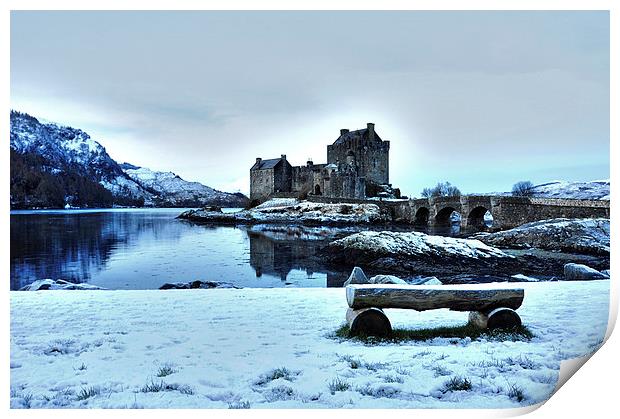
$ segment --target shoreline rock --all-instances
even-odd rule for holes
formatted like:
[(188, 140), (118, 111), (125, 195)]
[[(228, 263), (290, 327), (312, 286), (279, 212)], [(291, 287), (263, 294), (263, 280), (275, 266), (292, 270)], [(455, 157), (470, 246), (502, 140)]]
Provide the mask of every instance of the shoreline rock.
[(209, 207), (198, 209), (189, 210), (182, 213), (176, 218), (188, 220), (198, 223), (213, 223), (233, 225), (244, 224), (254, 224), (285, 223), (322, 226), (368, 224), (383, 224), (391, 222), (391, 217), (386, 211), (374, 203), (354, 204), (337, 203), (339, 204), (319, 203), (286, 199), (279, 200), (275, 199), (266, 202), (254, 208), (232, 213), (225, 213), (220, 210)]
[(389, 275), (381, 274), (375, 275), (370, 278), (367, 277), (361, 268), (356, 266), (353, 269), (347, 281), (343, 285), (343, 287), (354, 284), (390, 284), (413, 285), (442, 285), (442, 282), (435, 277), (422, 277), (405, 280), (393, 275)]
[(602, 256), (610, 256), (610, 220), (604, 218), (582, 219), (574, 219), (558, 218), (528, 223), (509, 230), (492, 233), (477, 234), (472, 237), (492, 246), (519, 249), (535, 248), (554, 251)]
[(610, 266), (608, 257), (562, 253), (535, 249), (525, 250), (503, 250), (483, 244), (478, 240), (433, 236), (415, 232), (400, 233), (389, 231), (364, 231), (332, 242), (320, 250), (318, 255), (326, 264), (334, 269), (351, 269), (356, 266), (375, 274), (387, 272), (401, 277), (422, 276), (434, 276), (440, 278), (442, 283), (466, 283), (507, 282), (519, 280), (511, 276), (518, 274), (540, 278), (564, 278), (564, 264), (571, 262), (584, 263), (597, 269), (606, 269)]
[(159, 287), (159, 290), (180, 289), (206, 289), (223, 288), (238, 289), (242, 289), (243, 287), (236, 286), (232, 284), (227, 282), (213, 281), (206, 281), (197, 280), (189, 282), (182, 282), (166, 283)]
[(85, 283), (73, 283), (63, 280), (41, 279), (43, 280), (37, 280), (19, 289), (19, 291), (32, 291), (55, 290), (107, 290), (101, 287)]
[(608, 279), (611, 277), (607, 274), (599, 271), (588, 266), (583, 264), (571, 263), (567, 263), (564, 267), (564, 276), (566, 280), (593, 280)]

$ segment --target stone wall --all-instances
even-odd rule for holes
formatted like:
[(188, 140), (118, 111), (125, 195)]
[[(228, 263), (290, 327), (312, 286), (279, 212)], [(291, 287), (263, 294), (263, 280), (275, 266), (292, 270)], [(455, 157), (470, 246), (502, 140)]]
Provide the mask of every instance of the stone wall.
[(490, 211), (493, 218), (493, 229), (510, 229), (529, 222), (557, 218), (610, 218), (610, 202), (603, 200), (586, 200), (500, 196), (470, 196), (402, 200), (398, 201), (384, 200), (350, 199), (318, 197), (310, 198), (317, 202), (374, 203), (390, 210), (394, 221), (412, 224), (416, 224), (416, 216), (425, 215), (425, 220), (430, 227), (440, 225), (446, 219), (438, 219), (438, 215), (445, 215), (449, 208), (461, 213), (461, 228), (481, 226), (485, 212)]
[(326, 164), (308, 164), (305, 166), (296, 166), (292, 167), (292, 172), (291, 191), (299, 194), (304, 193), (314, 193), (316, 190), (316, 186), (318, 185), (322, 194), (324, 194), (325, 188), (324, 180), (322, 175), (322, 171)]
[(389, 141), (382, 141), (373, 137), (372, 139), (357, 138), (343, 141), (342, 143), (335, 143), (327, 146), (327, 164), (355, 164), (360, 174), (370, 181), (380, 184), (389, 184), (389, 151), (390, 145)]
[(291, 186), (292, 166), (287, 162), (284, 156), (282, 159), (282, 163), (274, 168), (274, 187), (273, 192), (292, 192)]
[(609, 218), (610, 214), (610, 210), (609, 201), (582, 200), (541, 198), (531, 198), (502, 197), (498, 198), (492, 198), (493, 229), (509, 229), (530, 222), (554, 218)]
[(267, 199), (274, 190), (274, 173), (272, 169), (266, 169), (262, 170), (250, 170), (250, 201), (257, 201), (261, 202)]

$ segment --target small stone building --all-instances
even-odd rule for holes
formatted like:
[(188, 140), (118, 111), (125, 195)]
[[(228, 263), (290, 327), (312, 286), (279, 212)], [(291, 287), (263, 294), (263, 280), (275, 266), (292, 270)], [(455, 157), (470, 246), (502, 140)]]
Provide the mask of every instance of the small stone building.
[(375, 131), (374, 124), (368, 123), (366, 128), (353, 131), (342, 129), (339, 136), (333, 144), (327, 146), (327, 164), (315, 164), (310, 160), (303, 166), (292, 166), (286, 159), (286, 155), (282, 155), (279, 159), (264, 160), (258, 157), (250, 170), (250, 199), (254, 205), (275, 196), (304, 197), (310, 195), (338, 198), (350, 198), (361, 199), (376, 195), (383, 185), (389, 185), (389, 141), (383, 141)]

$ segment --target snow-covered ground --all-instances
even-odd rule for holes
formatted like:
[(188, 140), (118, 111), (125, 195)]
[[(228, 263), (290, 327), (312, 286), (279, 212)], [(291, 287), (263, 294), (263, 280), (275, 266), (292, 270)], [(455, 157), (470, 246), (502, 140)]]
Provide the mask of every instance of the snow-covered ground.
[(600, 180), (581, 182), (556, 181), (534, 186), (532, 190), (533, 196), (538, 197), (560, 198), (581, 199), (610, 200), (610, 179), (605, 180)]
[[(531, 341), (503, 341), (437, 338), (429, 341), (366, 345), (361, 342), (335, 339), (328, 335), (343, 324), (346, 305), (344, 289), (240, 289), (145, 291), (56, 291), (11, 293), (11, 407), (135, 407), (158, 408), (170, 407), (223, 408), (233, 407), (272, 408), (346, 408), (449, 408), (516, 407), (547, 400), (556, 385), (560, 361), (593, 352), (602, 343), (608, 320), (609, 281), (502, 284), (526, 288), (524, 304), (518, 311), (527, 327), (536, 335)], [(437, 310), (418, 313), (405, 310), (387, 310), (394, 327), (424, 328), (465, 324), (467, 313)], [(446, 391), (445, 383), (456, 376), (470, 381), (470, 390)], [(519, 390), (526, 399), (518, 402)]]

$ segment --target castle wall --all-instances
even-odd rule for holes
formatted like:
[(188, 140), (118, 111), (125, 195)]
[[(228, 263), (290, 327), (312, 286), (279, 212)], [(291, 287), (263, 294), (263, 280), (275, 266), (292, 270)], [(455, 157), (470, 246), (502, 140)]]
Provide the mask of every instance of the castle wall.
[(328, 164), (337, 162), (344, 163), (348, 163), (350, 159), (350, 154), (352, 153), (360, 174), (364, 174), (366, 179), (374, 182), (378, 184), (389, 184), (389, 141), (374, 141), (357, 138), (352, 140), (346, 140), (339, 144), (327, 145), (327, 154)]
[[(265, 169), (255, 169), (250, 171), (250, 200), (261, 202), (276, 194), (297, 195), (297, 196), (313, 194), (329, 197), (362, 199), (366, 197), (366, 183), (389, 184), (389, 152), (390, 142), (381, 140), (374, 132), (374, 124), (369, 123), (366, 129), (355, 131), (350, 135), (345, 135), (349, 130), (341, 130), (341, 137), (332, 145), (327, 145), (327, 157), (328, 163), (315, 165), (310, 162), (304, 166), (291, 166), (286, 159), (286, 155), (281, 155), (281, 161), (269, 160), (263, 167), (273, 166)], [(255, 167), (261, 167), (259, 158)]]
[(315, 186), (319, 185), (322, 194), (325, 189), (324, 181), (322, 172), (326, 164), (319, 164), (317, 165), (295, 166), (292, 167), (291, 176), (291, 191), (299, 193), (310, 193), (315, 191)]
[(267, 199), (274, 190), (274, 171), (271, 169), (266, 169), (262, 170), (250, 170), (250, 200), (253, 201), (257, 200), (257, 201), (261, 202)]
[(274, 168), (274, 179), (273, 192), (291, 192), (292, 182), (292, 171), (293, 167), (285, 160)]

